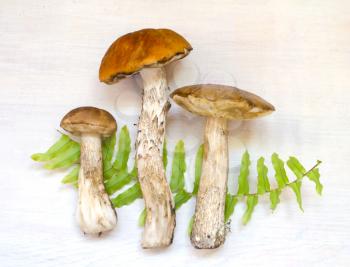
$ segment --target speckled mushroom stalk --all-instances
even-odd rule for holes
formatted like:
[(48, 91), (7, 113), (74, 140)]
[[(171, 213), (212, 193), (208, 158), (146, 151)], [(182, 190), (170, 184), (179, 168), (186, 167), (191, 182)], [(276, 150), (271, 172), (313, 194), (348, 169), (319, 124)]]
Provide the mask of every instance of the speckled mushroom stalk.
[(228, 119), (236, 120), (251, 119), (269, 114), (274, 110), (273, 106), (261, 98), (251, 93), (230, 86), (218, 85), (205, 84), (201, 85), (185, 86), (174, 91), (171, 95), (175, 102), (189, 111), (199, 115), (207, 117), (204, 138), (204, 154), (202, 166), (202, 170), (197, 197), (193, 226), (191, 236), (191, 241), (194, 247), (202, 249), (207, 249), (216, 248), (224, 243), (226, 234), (224, 218), (225, 200), (227, 188), (228, 166), (228, 134), (227, 129)]
[(161, 155), (161, 150), (164, 142), (166, 114), (169, 108), (168, 95), (168, 88), (164, 69), (162, 68), (151, 68), (143, 69), (140, 73), (143, 80), (144, 88), (142, 109), (138, 126), (137, 145), (136, 160), (137, 158), (138, 177), (143, 193), (147, 214), (145, 227), (142, 240), (142, 246), (145, 248), (166, 246), (171, 243), (173, 236), (173, 232), (175, 225), (175, 216), (174, 207), (171, 191), (166, 181), (165, 172)]
[(204, 154), (202, 166), (202, 173), (197, 197), (196, 208), (193, 227), (191, 235), (192, 244), (196, 247), (201, 248), (213, 248), (217, 247), (223, 243), (225, 239), (224, 210), (225, 210), (225, 200), (227, 188), (228, 164), (227, 122), (227, 119), (222, 118), (208, 117), (206, 123), (204, 137)]
[(86, 133), (81, 135), (81, 157), (78, 184), (78, 193), (77, 220), (83, 232), (89, 234), (99, 234), (111, 230), (116, 226), (117, 220), (115, 209), (112, 206), (108, 195), (105, 190), (104, 184), (102, 162), (101, 140), (101, 136), (97, 134), (88, 134)]
[(76, 216), (80, 227), (83, 232), (87, 234), (100, 234), (104, 232), (112, 230), (117, 224), (117, 218), (115, 210), (112, 205), (104, 186), (101, 143), (102, 136), (108, 136), (116, 131), (116, 123), (113, 117), (106, 111), (91, 107), (82, 107), (71, 111), (61, 120), (61, 127), (75, 135), (80, 135), (81, 139), (81, 151), (80, 168), (78, 182), (78, 202)]
[(145, 29), (127, 34), (117, 39), (110, 47), (102, 60), (100, 68), (100, 80), (109, 84), (114, 83), (133, 74), (140, 73), (144, 85), (142, 109), (138, 125), (138, 132), (136, 144), (137, 148), (136, 156), (139, 181), (145, 203), (146, 215), (146, 221), (141, 243), (143, 248), (156, 248), (169, 246), (172, 242), (175, 225), (175, 213), (172, 195), (165, 174), (161, 150), (163, 145), (167, 112), (170, 106), (168, 102), (168, 88), (164, 66), (188, 55), (192, 48), (188, 42), (179, 34), (169, 29)]

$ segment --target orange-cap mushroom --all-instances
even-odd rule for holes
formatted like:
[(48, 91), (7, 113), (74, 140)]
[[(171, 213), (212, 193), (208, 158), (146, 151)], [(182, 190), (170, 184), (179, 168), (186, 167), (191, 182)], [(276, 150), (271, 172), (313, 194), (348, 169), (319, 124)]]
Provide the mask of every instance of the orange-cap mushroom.
[(102, 60), (99, 72), (100, 81), (110, 84), (114, 83), (123, 78), (139, 73), (143, 81), (144, 88), (142, 109), (138, 125), (137, 148), (136, 154), (138, 175), (147, 213), (142, 242), (142, 248), (154, 248), (168, 246), (172, 242), (175, 224), (175, 216), (174, 205), (171, 192), (165, 176), (165, 172), (162, 160), (161, 151), (164, 139), (165, 130), (166, 114), (169, 108), (168, 95), (168, 88), (164, 66), (174, 61), (187, 56), (192, 49), (191, 45), (179, 34), (169, 29), (144, 29), (135, 32), (129, 33), (117, 39), (108, 49)]

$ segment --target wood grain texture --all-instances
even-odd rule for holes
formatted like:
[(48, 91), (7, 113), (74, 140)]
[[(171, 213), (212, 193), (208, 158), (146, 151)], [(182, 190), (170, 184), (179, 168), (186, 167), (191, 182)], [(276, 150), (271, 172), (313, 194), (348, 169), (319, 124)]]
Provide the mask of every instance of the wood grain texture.
[[(326, 1), (272, 0), (223, 0), (216, 2), (205, 0), (184, 1), (152, 0), (119, 1), (113, 0), (99, 1), (95, 0), (81, 1), (66, 0), (36, 1), (2, 0), (0, 4), (0, 121), (1, 129), (0, 178), (1, 182), (0, 207), (0, 266), (108, 266), (112, 265), (151, 266), (350, 266), (350, 207), (348, 163), (350, 156), (350, 71), (349, 0)], [(101, 59), (109, 45), (119, 36), (131, 31), (146, 27), (174, 29), (185, 37), (194, 48), (190, 55), (166, 68), (170, 89), (195, 83), (222, 83), (239, 87), (260, 95), (277, 107), (271, 116), (250, 122), (229, 124), (229, 149), (230, 167), (228, 189), (231, 193), (236, 191), (241, 152), (247, 147), (251, 155), (252, 167), (260, 155), (267, 157), (276, 151), (285, 161), (289, 155), (295, 155), (309, 168), (317, 159), (324, 160), (320, 170), (324, 186), (324, 194), (320, 199), (315, 192), (314, 185), (306, 181), (302, 187), (304, 213), (299, 213), (293, 192), (287, 191), (281, 195), (281, 204), (272, 215), (267, 198), (261, 198), (248, 225), (243, 227), (240, 220), (246, 205), (241, 203), (237, 205), (225, 243), (220, 249), (211, 252), (194, 250), (186, 233), (188, 222), (194, 211), (194, 200), (177, 211), (177, 225), (172, 246), (163, 251), (145, 251), (139, 246), (142, 230), (137, 227), (137, 217), (143, 208), (142, 200), (133, 205), (117, 210), (119, 219), (116, 229), (100, 238), (91, 238), (82, 234), (75, 220), (76, 191), (59, 183), (65, 172), (48, 172), (30, 160), (30, 154), (43, 151), (57, 139), (60, 120), (66, 112), (77, 106), (89, 105), (105, 108), (116, 116), (119, 125), (128, 124), (133, 143), (136, 136), (138, 107), (130, 104), (139, 101), (141, 89), (139, 79), (128, 79), (113, 86), (102, 85), (98, 80), (98, 70)], [(168, 115), (167, 136), (170, 156), (176, 140), (184, 138), (188, 158), (187, 179), (193, 179), (193, 157), (203, 135), (204, 122), (173, 104)], [(256, 173), (252, 172), (250, 188), (254, 191)], [(272, 182), (274, 173), (268, 172)]]

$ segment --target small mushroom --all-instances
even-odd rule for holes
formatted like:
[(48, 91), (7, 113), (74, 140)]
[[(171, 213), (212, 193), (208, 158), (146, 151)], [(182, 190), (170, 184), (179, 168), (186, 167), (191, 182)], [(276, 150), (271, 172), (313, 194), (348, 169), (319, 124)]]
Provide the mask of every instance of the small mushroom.
[(106, 137), (110, 136), (116, 131), (117, 127), (116, 121), (110, 113), (104, 110), (93, 107), (79, 107), (66, 114), (62, 120), (60, 126), (67, 131), (73, 134), (81, 137), (81, 153), (80, 168), (78, 182), (78, 196), (77, 219), (81, 229), (84, 233), (91, 234), (99, 234), (111, 230), (116, 226), (117, 220), (117, 215), (105, 190), (104, 184), (102, 160), (101, 141), (102, 137)]
[(209, 84), (182, 87), (174, 91), (171, 96), (175, 102), (190, 112), (207, 117), (205, 129), (204, 148), (204, 155), (202, 167), (202, 172), (197, 199), (193, 226), (191, 236), (191, 241), (194, 247), (202, 249), (207, 249), (219, 247), (225, 240), (224, 214), (225, 204), (225, 198), (227, 190), (228, 162), (227, 120), (241, 120), (252, 119), (269, 114), (275, 110), (272, 105), (260, 97), (248, 92), (229, 86)]
[(147, 214), (142, 240), (142, 248), (154, 248), (167, 246), (171, 244), (175, 225), (175, 216), (174, 205), (171, 192), (167, 182), (161, 154), (164, 138), (165, 130), (166, 114), (170, 106), (169, 101), (167, 80), (164, 65), (187, 56), (192, 49), (191, 45), (180, 35), (170, 29), (145, 29), (127, 34), (117, 39), (109, 48), (102, 60), (99, 73), (100, 81), (111, 84), (129, 76), (140, 73), (144, 85), (142, 109), (138, 125), (138, 133), (136, 143), (137, 149), (136, 153), (138, 176), (145, 203)]

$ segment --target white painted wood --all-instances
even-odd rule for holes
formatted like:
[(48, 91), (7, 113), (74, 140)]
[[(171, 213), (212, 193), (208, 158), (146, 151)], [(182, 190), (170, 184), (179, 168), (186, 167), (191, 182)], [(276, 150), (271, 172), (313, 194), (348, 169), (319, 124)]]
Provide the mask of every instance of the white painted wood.
[[(0, 6), (0, 121), (1, 128), (0, 180), (0, 266), (7, 266), (233, 266), (350, 266), (350, 199), (349, 195), (350, 183), (348, 167), (350, 156), (350, 34), (349, 0), (322, 1), (279, 0), (163, 1), (158, 0), (128, 1), (97, 0), (81, 1), (66, 0), (36, 1), (2, 0)], [(292, 192), (283, 192), (281, 204), (274, 214), (270, 213), (268, 199), (261, 199), (248, 226), (242, 226), (240, 219), (244, 211), (244, 204), (238, 204), (225, 245), (216, 251), (199, 251), (192, 248), (185, 229), (194, 210), (194, 201), (184, 206), (178, 213), (173, 245), (166, 250), (156, 251), (142, 250), (140, 246), (141, 230), (137, 226), (136, 220), (143, 207), (142, 201), (118, 210), (119, 221), (116, 230), (100, 238), (93, 238), (82, 235), (75, 221), (76, 190), (59, 184), (64, 172), (48, 172), (29, 159), (30, 154), (44, 150), (58, 137), (57, 131), (60, 119), (68, 110), (81, 105), (92, 105), (104, 108), (116, 115), (119, 125), (128, 124), (134, 141), (136, 134), (136, 123), (140, 105), (140, 80), (129, 79), (111, 87), (98, 82), (99, 63), (106, 49), (116, 37), (127, 32), (146, 27), (169, 27), (184, 35), (195, 48), (188, 57), (167, 67), (170, 89), (197, 82), (214, 82), (232, 84), (260, 95), (275, 105), (277, 110), (273, 115), (255, 121), (229, 125), (230, 167), (230, 178), (237, 175), (241, 152), (248, 147), (254, 165), (260, 155), (268, 156), (277, 151), (284, 160), (290, 155), (297, 155), (308, 167), (318, 159), (324, 160), (321, 169), (325, 192), (321, 198), (316, 195), (313, 185), (306, 180), (302, 190), (305, 213), (299, 211)], [(184, 138), (190, 159), (187, 176), (189, 188), (193, 177), (193, 157), (196, 147), (202, 140), (203, 120), (183, 111), (173, 103), (168, 116), (167, 131), (170, 148), (180, 138)], [(229, 190), (234, 191), (238, 185), (229, 180)], [(253, 171), (251, 184), (253, 191), (255, 176)]]

